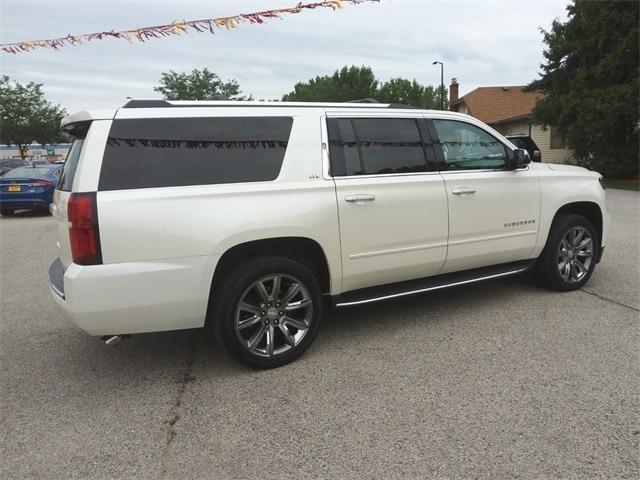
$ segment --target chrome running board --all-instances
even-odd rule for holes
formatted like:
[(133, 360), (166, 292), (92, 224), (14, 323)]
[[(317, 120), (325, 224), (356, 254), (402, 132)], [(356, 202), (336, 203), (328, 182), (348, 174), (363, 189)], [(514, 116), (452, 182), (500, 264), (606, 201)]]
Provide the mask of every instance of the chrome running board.
[(341, 307), (352, 306), (381, 301), (453, 287), (519, 274), (531, 269), (535, 263), (535, 260), (520, 261), (483, 268), (441, 275), (403, 282), (390, 284), (347, 292), (339, 296), (334, 306)]

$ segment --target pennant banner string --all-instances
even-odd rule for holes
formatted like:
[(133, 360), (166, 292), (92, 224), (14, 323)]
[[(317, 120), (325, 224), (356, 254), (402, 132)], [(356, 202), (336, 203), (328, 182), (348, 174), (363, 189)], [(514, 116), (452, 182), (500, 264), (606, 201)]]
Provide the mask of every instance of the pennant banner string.
[(107, 31), (61, 37), (52, 39), (34, 40), (0, 44), (0, 49), (7, 53), (15, 54), (33, 51), (38, 48), (52, 48), (56, 50), (68, 45), (74, 46), (88, 42), (105, 38), (113, 38), (124, 39), (131, 44), (135, 42), (145, 43), (150, 40), (170, 36), (177, 36), (187, 33), (191, 30), (201, 33), (209, 33), (214, 34), (214, 30), (218, 28), (232, 29), (244, 23), (261, 24), (270, 19), (278, 19), (288, 14), (296, 14), (306, 10), (318, 8), (329, 8), (333, 10), (341, 10), (344, 3), (355, 4), (376, 2), (380, 0), (323, 0), (310, 3), (299, 3), (293, 7), (268, 10), (231, 16), (187, 21), (177, 21), (167, 24), (120, 31)]

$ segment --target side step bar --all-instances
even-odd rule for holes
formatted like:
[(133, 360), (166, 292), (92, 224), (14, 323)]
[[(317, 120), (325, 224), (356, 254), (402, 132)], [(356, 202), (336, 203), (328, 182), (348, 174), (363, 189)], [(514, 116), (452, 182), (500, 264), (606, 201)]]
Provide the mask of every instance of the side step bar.
[(351, 306), (392, 299), (446, 288), (459, 286), (519, 274), (531, 269), (535, 264), (536, 259), (532, 259), (469, 270), (402, 282), (373, 287), (346, 292), (337, 297), (335, 306), (340, 307)]
[(108, 346), (115, 347), (121, 344), (122, 342), (128, 335), (105, 335), (100, 338), (100, 341), (104, 343), (104, 344)]

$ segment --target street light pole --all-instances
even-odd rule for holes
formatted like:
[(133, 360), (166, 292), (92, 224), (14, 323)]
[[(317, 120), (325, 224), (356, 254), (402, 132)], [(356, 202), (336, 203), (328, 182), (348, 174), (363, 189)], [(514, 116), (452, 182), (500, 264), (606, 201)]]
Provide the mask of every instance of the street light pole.
[(444, 110), (444, 91), (443, 70), (443, 63), (439, 61), (435, 61), (431, 64), (435, 65), (438, 64), (440, 65), (441, 74), (440, 95), (440, 110)]

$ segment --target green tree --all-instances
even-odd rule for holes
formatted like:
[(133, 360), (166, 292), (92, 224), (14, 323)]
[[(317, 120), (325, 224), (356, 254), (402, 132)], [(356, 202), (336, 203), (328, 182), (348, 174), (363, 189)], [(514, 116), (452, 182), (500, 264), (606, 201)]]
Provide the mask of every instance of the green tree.
[(250, 100), (251, 97), (242, 96), (239, 84), (236, 80), (232, 79), (226, 82), (222, 81), (217, 74), (205, 68), (202, 70), (194, 69), (191, 73), (183, 72), (178, 73), (172, 70), (162, 73), (159, 86), (154, 87), (154, 91), (161, 93), (166, 100), (204, 100), (222, 96), (232, 100)]
[(67, 139), (60, 128), (61, 120), (67, 113), (58, 105), (54, 105), (46, 100), (42, 91), (42, 85), (31, 82), (25, 85), (13, 81), (7, 76), (1, 76), (0, 81), (0, 143), (8, 145), (15, 145), (19, 147), (21, 156), (24, 158), (27, 146), (35, 142), (42, 144), (55, 143)]
[(448, 90), (446, 86), (438, 86), (434, 88), (434, 97), (435, 103), (432, 109), (440, 109), (440, 97), (443, 96), (443, 102), (442, 102), (444, 111), (449, 109), (449, 105)]
[(293, 91), (283, 96), (282, 101), (332, 102), (344, 102), (352, 100), (375, 97), (377, 90), (378, 83), (370, 67), (345, 66), (340, 70), (336, 70), (332, 75), (318, 76), (306, 82), (300, 82), (295, 85)]
[(565, 22), (554, 21), (550, 31), (543, 31), (547, 47), (544, 53), (546, 61), (542, 66), (541, 78), (532, 82), (527, 88), (544, 92), (547, 96), (539, 101), (533, 111), (533, 121), (548, 126), (557, 126), (569, 148), (574, 150), (577, 163), (595, 169), (608, 176), (625, 177), (637, 177), (639, 168), (639, 26), (640, 3), (636, 1), (622, 2), (595, 2), (579, 0), (567, 7), (569, 19)]
[[(403, 78), (393, 78), (388, 81), (381, 84), (379, 89), (376, 95), (376, 99), (383, 103), (399, 103), (429, 109), (438, 109), (440, 106), (439, 93), (440, 88), (436, 89), (432, 86), (419, 84), (415, 79), (411, 81)], [(448, 103), (445, 100), (445, 109)]]
[[(409, 80), (401, 78), (393, 78), (385, 83), (377, 80), (371, 68), (367, 66), (346, 66), (330, 75), (318, 76), (305, 82), (300, 82), (295, 85), (293, 91), (283, 96), (282, 101), (337, 102), (343, 102), (367, 98), (373, 98), (383, 103), (400, 103), (425, 108), (439, 108), (439, 89), (419, 84), (416, 80)], [(445, 106), (449, 103), (445, 99)]]

